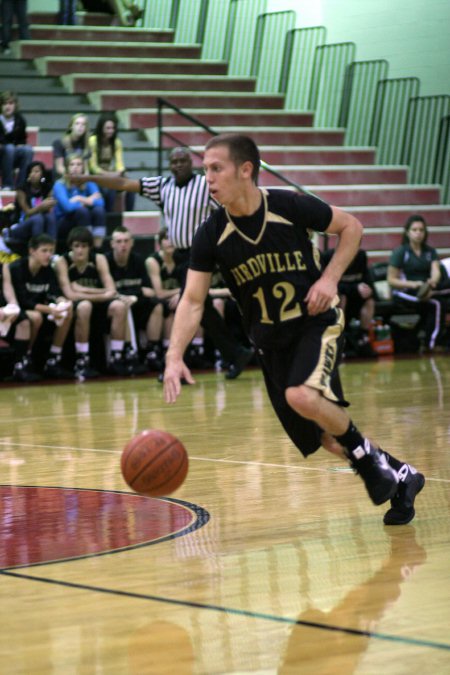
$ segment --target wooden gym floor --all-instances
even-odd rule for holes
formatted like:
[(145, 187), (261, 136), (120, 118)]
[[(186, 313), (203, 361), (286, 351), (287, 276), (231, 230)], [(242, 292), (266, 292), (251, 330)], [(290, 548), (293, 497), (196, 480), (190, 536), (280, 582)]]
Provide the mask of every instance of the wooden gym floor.
[[(405, 458), (426, 474), (427, 485), (416, 501), (417, 518), (407, 527), (385, 527), (381, 520), (386, 507), (372, 506), (358, 477), (323, 451), (304, 461), (282, 431), (269, 406), (258, 370), (249, 370), (233, 383), (214, 373), (197, 376), (197, 386), (185, 388), (176, 406), (165, 406), (160, 383), (148, 378), (70, 384), (7, 387), (0, 390), (0, 672), (6, 675), (25, 674), (206, 674), (361, 674), (450, 673), (450, 357), (443, 356), (344, 364), (341, 372), (352, 416), (361, 429), (398, 457)], [(150, 427), (169, 430), (186, 443), (191, 465), (185, 484), (169, 499), (151, 499), (134, 495), (122, 481), (119, 467), (120, 451), (133, 434)]]

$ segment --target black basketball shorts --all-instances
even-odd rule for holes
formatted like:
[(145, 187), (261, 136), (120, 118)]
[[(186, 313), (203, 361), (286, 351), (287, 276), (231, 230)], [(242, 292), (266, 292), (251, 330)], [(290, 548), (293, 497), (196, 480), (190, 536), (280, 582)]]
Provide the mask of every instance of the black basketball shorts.
[(349, 405), (344, 399), (338, 369), (343, 338), (344, 316), (341, 309), (333, 309), (314, 317), (305, 317), (299, 332), (294, 336), (290, 344), (280, 349), (266, 350), (259, 354), (268, 394), (274, 409), (284, 429), (293, 442), (305, 457), (314, 452), (321, 446), (321, 438), (323, 431), (315, 422), (302, 417), (291, 408), (286, 401), (285, 392), (287, 388), (304, 384), (320, 391), (325, 398), (341, 406)]

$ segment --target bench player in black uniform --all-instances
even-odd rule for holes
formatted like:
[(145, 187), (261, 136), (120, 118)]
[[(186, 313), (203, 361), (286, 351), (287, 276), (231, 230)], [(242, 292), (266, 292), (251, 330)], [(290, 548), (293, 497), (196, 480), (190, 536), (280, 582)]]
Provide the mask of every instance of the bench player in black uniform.
[(54, 271), (51, 265), (51, 261), (55, 251), (55, 239), (44, 233), (30, 239), (29, 246), (29, 255), (10, 263), (9, 270), (13, 287), (19, 305), (26, 313), (31, 323), (31, 345), (34, 345), (38, 334), (46, 334), (51, 335), (51, 343), (50, 352), (44, 367), (44, 375), (49, 378), (68, 378), (74, 375), (62, 367), (61, 362), (63, 347), (69, 331), (73, 316), (72, 303), (62, 294)]
[[(362, 226), (356, 218), (313, 197), (284, 190), (260, 190), (256, 184), (260, 162), (259, 151), (251, 138), (236, 134), (216, 136), (207, 143), (204, 158), (206, 177), (211, 194), (222, 206), (199, 227), (194, 238), (186, 287), (176, 312), (169, 349), (166, 355), (164, 389), (166, 401), (173, 404), (181, 392), (181, 377), (189, 383), (195, 382), (182, 359), (185, 348), (198, 326), (213, 271), (218, 265), (228, 286), (240, 307), (246, 332), (257, 349), (271, 403), (288, 435), (305, 456), (315, 452), (320, 446), (348, 460), (363, 480), (370, 497), (376, 505), (391, 500), (391, 507), (384, 517), (385, 524), (405, 524), (415, 516), (414, 499), (424, 484), (424, 477), (412, 467), (380, 450), (359, 432), (347, 414), (338, 372), (339, 350), (344, 323), (342, 310), (338, 308), (337, 286), (339, 279), (357, 252), (362, 234)], [(338, 235), (339, 242), (332, 260), (322, 273), (319, 254), (310, 239), (309, 230)]]
[(72, 229), (67, 239), (68, 252), (58, 258), (55, 267), (61, 287), (66, 295), (75, 303), (75, 349), (76, 353), (75, 374), (79, 379), (95, 378), (99, 373), (90, 366), (90, 345), (91, 329), (94, 324), (100, 338), (105, 333), (109, 333), (111, 338), (108, 368), (109, 374), (123, 376), (132, 374), (130, 367), (125, 362), (123, 354), (126, 332), (128, 306), (119, 298), (104, 255), (95, 252), (93, 235), (88, 228), (80, 226)]
[[(145, 349), (145, 364), (148, 370), (159, 372), (162, 368), (162, 339), (164, 307), (163, 303), (157, 298), (147, 271), (144, 258), (132, 250), (134, 241), (130, 232), (125, 226), (117, 226), (112, 233), (110, 244), (112, 250), (105, 253), (110, 272), (118, 292), (124, 301), (129, 301), (135, 329), (137, 334), (141, 330), (145, 331), (147, 342)], [(128, 362), (135, 364), (135, 371), (139, 367), (138, 356), (129, 345), (126, 355)], [(146, 368), (142, 368), (144, 373)]]
[(14, 356), (12, 357), (13, 371), (8, 380), (20, 382), (34, 382), (41, 379), (33, 370), (31, 359), (31, 345), (30, 340), (31, 334), (30, 321), (24, 310), (21, 310), (17, 302), (12, 283), (8, 264), (0, 264), (0, 335), (14, 350)]

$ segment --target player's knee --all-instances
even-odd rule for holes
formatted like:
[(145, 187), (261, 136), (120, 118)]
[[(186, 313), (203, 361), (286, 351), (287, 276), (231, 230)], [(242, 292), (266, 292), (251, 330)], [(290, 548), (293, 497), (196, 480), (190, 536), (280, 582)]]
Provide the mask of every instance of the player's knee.
[(317, 391), (304, 385), (296, 387), (288, 387), (285, 392), (285, 397), (289, 406), (297, 412), (308, 418), (313, 418), (314, 414), (317, 409), (317, 404), (319, 395)]
[(110, 309), (111, 315), (116, 317), (125, 318), (127, 314), (128, 310), (128, 308), (125, 304), (125, 303), (119, 300), (115, 300), (110, 304)]

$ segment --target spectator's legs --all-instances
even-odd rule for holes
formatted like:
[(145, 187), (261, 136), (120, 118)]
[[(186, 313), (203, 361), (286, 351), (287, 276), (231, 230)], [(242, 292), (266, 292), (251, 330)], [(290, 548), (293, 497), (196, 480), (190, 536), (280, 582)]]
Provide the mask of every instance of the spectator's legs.
[(85, 227), (89, 227), (90, 223), (90, 210), (86, 207), (82, 207), (72, 212), (67, 213), (56, 222), (57, 232), (57, 239), (62, 245), (64, 249), (65, 246), (65, 241), (69, 232), (72, 228), (80, 226)]
[(116, 191), (111, 189), (101, 187), (101, 193), (103, 197), (105, 205), (105, 210), (108, 214), (114, 211), (115, 200), (116, 196)]
[(136, 197), (136, 193), (130, 192), (126, 192), (125, 197), (125, 210), (128, 211), (134, 211)]
[(18, 241), (27, 243), (31, 236), (37, 236), (44, 232), (44, 214), (34, 214), (25, 220), (13, 225), (9, 228), (9, 238), (14, 241)]
[(13, 170), (14, 166), (15, 146), (12, 144), (5, 144), (1, 149), (1, 162), (2, 182), (3, 188), (8, 187), (12, 189), (14, 185), (14, 181)]
[(95, 206), (90, 209), (90, 217), (91, 229), (94, 239), (94, 245), (97, 249), (101, 247), (106, 233), (106, 214), (105, 210), (103, 206)]
[[(10, 42), (11, 38), (11, 32), (13, 16), (14, 6), (14, 0), (2, 0), (1, 5), (2, 31), (2, 49), (5, 50), (9, 49)], [(4, 178), (4, 185), (6, 182)]]
[(58, 229), (57, 228), (56, 220), (53, 210), (44, 214), (44, 232), (56, 240), (57, 238), (57, 233)]
[(17, 182), (18, 185), (25, 183), (27, 175), (27, 170), (29, 165), (33, 159), (33, 148), (27, 144), (22, 146), (15, 146), (14, 157), (14, 167), (19, 168), (19, 172)]
[(27, 5), (27, 0), (15, 0), (15, 11), (18, 23), (19, 29), (19, 36), (21, 40), (25, 40), (30, 39), (30, 35), (28, 26)]

